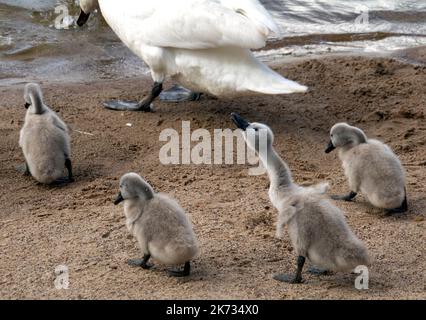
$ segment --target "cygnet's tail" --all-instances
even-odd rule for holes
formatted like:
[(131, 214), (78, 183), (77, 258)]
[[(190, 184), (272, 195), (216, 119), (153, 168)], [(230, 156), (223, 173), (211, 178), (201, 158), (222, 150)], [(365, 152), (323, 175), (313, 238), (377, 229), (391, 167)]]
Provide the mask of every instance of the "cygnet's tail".
[(329, 188), (329, 184), (326, 182), (322, 182), (315, 185), (312, 185), (308, 187), (297, 186), (299, 187), (296, 189), (297, 193), (296, 191), (297, 194), (310, 195), (321, 195), (325, 194), (328, 190)]
[(327, 192), (329, 188), (329, 184), (326, 182), (322, 182), (305, 188), (304, 187), (304, 191), (307, 193), (324, 194)]

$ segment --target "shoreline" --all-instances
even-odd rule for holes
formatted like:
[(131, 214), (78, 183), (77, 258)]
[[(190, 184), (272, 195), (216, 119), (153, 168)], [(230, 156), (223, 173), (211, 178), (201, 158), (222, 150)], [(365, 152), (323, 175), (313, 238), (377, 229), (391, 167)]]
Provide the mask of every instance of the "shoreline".
[[(288, 64), (300, 63), (311, 60), (317, 60), (335, 58), (353, 58), (362, 57), (376, 59), (385, 59), (389, 58), (406, 64), (415, 65), (426, 66), (426, 46), (422, 46), (398, 50), (388, 51), (371, 52), (357, 51), (353, 48), (348, 51), (330, 51), (326, 50), (322, 52), (312, 53), (306, 53), (302, 55), (294, 55), (283, 50), (291, 50), (287, 47), (281, 46), (275, 49), (274, 42), (267, 44), (266, 49), (253, 51), (257, 56), (262, 61), (272, 68), (281, 68)], [(77, 79), (65, 79), (60, 82), (66, 84), (101, 83), (111, 81), (120, 81), (128, 79), (151, 79), (149, 72), (145, 65), (141, 67), (142, 61), (131, 53), (129, 60), (129, 64), (136, 64), (135, 69), (141, 70), (141, 75), (134, 75), (127, 77), (117, 77), (112, 80), (112, 76), (105, 75), (101, 72), (96, 74), (100, 77), (97, 79), (82, 80), (80, 75)], [(6, 73), (0, 80), (0, 88), (20, 86), (28, 82), (37, 82), (47, 84), (53, 84), (58, 82), (51, 81), (47, 79), (36, 80), (35, 78), (18, 80), (20, 78), (12, 78), (16, 79), (15, 83), (6, 83), (2, 84), (1, 80), (7, 79), (9, 75)], [(126, 65), (126, 71), (130, 66)]]

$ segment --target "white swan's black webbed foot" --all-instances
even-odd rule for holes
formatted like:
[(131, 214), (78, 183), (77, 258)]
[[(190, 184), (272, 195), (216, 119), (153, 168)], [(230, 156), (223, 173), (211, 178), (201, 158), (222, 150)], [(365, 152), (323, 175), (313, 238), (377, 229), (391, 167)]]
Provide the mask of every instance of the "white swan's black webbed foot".
[(151, 256), (150, 254), (145, 254), (142, 259), (129, 259), (127, 262), (128, 265), (133, 266), (141, 267), (146, 270), (152, 268), (153, 266), (152, 264), (148, 264), (148, 260), (149, 260)]
[(274, 279), (278, 281), (295, 284), (304, 282), (303, 281), (302, 276), (302, 272), (304, 264), (306, 259), (302, 256), (298, 256), (297, 261), (297, 268), (296, 273), (295, 275), (279, 274), (274, 275), (273, 278)]
[(137, 111), (150, 112), (152, 111), (150, 105), (149, 107), (149, 111), (147, 106), (142, 106), (140, 102), (123, 100), (115, 100), (113, 101), (107, 101), (103, 103), (103, 106), (108, 109), (112, 110), (121, 111)]
[(162, 83), (155, 82), (151, 91), (149, 95), (140, 102), (119, 100), (111, 101), (104, 102), (103, 104), (105, 108), (118, 111), (134, 111), (149, 112), (153, 112), (152, 104), (155, 99), (159, 96), (162, 91)]
[(189, 276), (190, 274), (190, 263), (189, 261), (185, 263), (184, 268), (183, 270), (168, 270), (169, 275), (175, 277), (182, 277)]
[(161, 101), (170, 102), (196, 101), (198, 101), (203, 93), (197, 93), (178, 85), (174, 85), (172, 88), (162, 91), (159, 97)]
[(335, 200), (348, 201), (353, 201), (353, 200), (357, 195), (357, 193), (352, 191), (349, 194), (345, 195), (330, 195), (331, 199)]

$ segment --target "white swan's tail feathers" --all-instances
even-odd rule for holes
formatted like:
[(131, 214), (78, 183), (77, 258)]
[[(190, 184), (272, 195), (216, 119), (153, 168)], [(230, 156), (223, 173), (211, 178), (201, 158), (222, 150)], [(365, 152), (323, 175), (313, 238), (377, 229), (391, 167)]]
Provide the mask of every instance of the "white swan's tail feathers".
[(302, 93), (307, 91), (307, 87), (296, 82), (285, 78), (257, 59), (250, 50), (241, 48), (231, 47), (224, 47), (205, 50), (191, 50), (177, 49), (173, 50), (175, 58), (169, 67), (172, 71), (169, 73), (175, 75), (175, 80), (194, 91), (207, 92), (217, 96), (221, 96), (232, 95), (236, 93), (291, 94), (289, 93)]
[(262, 65), (262, 67), (257, 69), (252, 78), (246, 82), (246, 88), (251, 91), (266, 94), (280, 94), (301, 93), (306, 92), (309, 88), (296, 82), (285, 78), (279, 74), (269, 68), (265, 65)]
[(276, 84), (269, 86), (258, 86), (250, 88), (247, 88), (251, 91), (252, 91), (265, 94), (284, 94), (299, 93), (303, 93), (307, 91), (308, 87), (301, 85), (296, 82), (284, 78), (282, 79), (285, 80), (278, 84)]

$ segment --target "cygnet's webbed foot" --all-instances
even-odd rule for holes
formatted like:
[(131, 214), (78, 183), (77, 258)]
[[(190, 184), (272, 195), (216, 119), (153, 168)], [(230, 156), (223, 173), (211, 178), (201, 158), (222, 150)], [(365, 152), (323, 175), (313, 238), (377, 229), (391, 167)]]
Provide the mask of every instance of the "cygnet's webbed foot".
[(71, 178), (71, 181), (69, 177), (62, 177), (57, 179), (51, 183), (49, 184), (52, 186), (58, 186), (58, 187), (69, 184), (70, 183), (74, 182), (74, 180), (75, 179)]
[(29, 170), (29, 168), (26, 162), (22, 164), (16, 166), (15, 169), (24, 176), (30, 176), (31, 174)]
[(159, 97), (161, 101), (170, 102), (196, 101), (198, 101), (203, 93), (197, 93), (178, 85), (174, 85), (172, 88), (162, 91)]
[(331, 199), (335, 200), (348, 201), (353, 201), (353, 200), (357, 195), (357, 193), (352, 191), (349, 194), (345, 195), (330, 195)]
[(274, 275), (273, 278), (274, 279), (278, 281), (295, 284), (304, 282), (303, 281), (302, 276), (302, 272), (305, 261), (306, 260), (304, 256), (298, 256), (297, 261), (297, 268), (296, 273), (295, 275), (279, 274)]
[(273, 276), (273, 279), (282, 282), (290, 283), (293, 284), (302, 283), (305, 281), (301, 278), (303, 277), (295, 277), (294, 275), (284, 274), (277, 274)]
[(327, 276), (332, 274), (332, 272), (326, 269), (321, 268), (313, 266), (312, 266), (308, 268), (308, 272), (313, 275), (317, 275), (318, 276), (323, 275)]
[(175, 277), (182, 277), (189, 276), (190, 274), (190, 262), (186, 262), (183, 270), (168, 270), (169, 275)]
[(129, 259), (127, 262), (128, 265), (138, 267), (142, 267), (144, 269), (149, 269), (153, 267), (153, 265), (151, 264), (145, 263), (144, 264), (143, 259)]
[(152, 104), (155, 99), (159, 96), (162, 90), (162, 83), (154, 82), (154, 84), (149, 95), (146, 98), (139, 102), (125, 101), (120, 100), (114, 101), (108, 101), (103, 104), (107, 109), (122, 111), (136, 111), (149, 112), (153, 112), (153, 108)]
[(389, 216), (390, 215), (402, 213), (406, 212), (408, 209), (408, 204), (406, 195), (403, 201), (403, 202), (400, 207), (393, 209), (386, 210), (385, 214)]
[(148, 264), (148, 260), (149, 260), (151, 256), (148, 254), (147, 254), (141, 259), (129, 259), (127, 262), (128, 265), (132, 266), (141, 267), (144, 269), (149, 269), (153, 267), (153, 265), (152, 264)]

